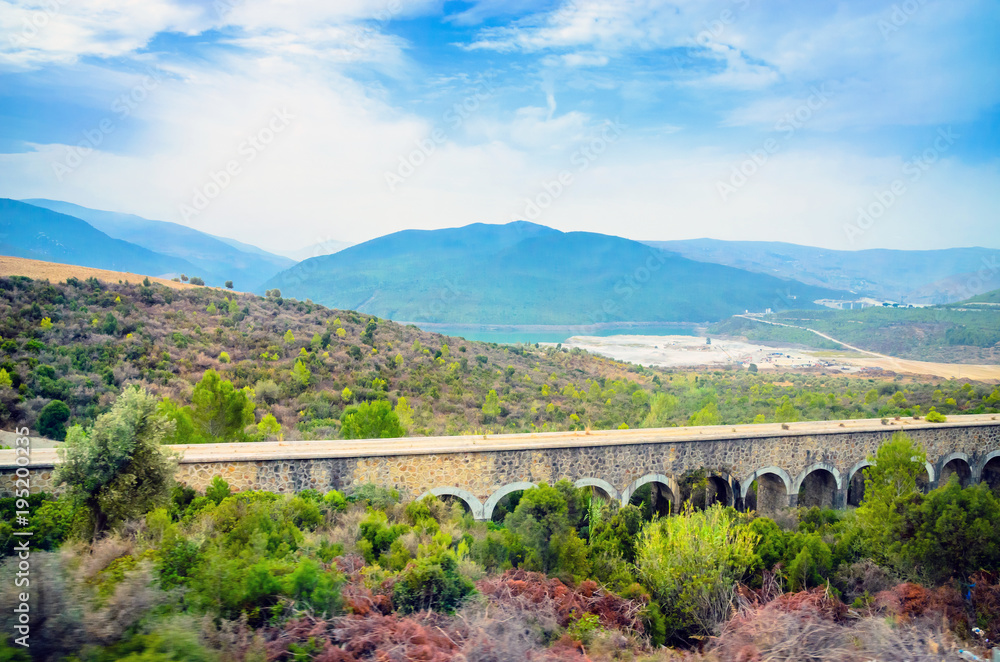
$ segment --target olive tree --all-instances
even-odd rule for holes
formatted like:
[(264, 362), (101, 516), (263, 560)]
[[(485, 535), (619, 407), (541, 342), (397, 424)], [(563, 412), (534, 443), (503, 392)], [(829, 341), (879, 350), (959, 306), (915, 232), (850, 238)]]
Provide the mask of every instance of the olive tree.
[(77, 424), (68, 431), (65, 444), (58, 450), (61, 461), (55, 472), (56, 485), (66, 484), (70, 495), (89, 510), (94, 526), (94, 538), (110, 526), (146, 513), (169, 498), (176, 466), (175, 458), (160, 443), (169, 432), (170, 423), (157, 414), (157, 398), (141, 388), (133, 386), (123, 391), (109, 412), (99, 416), (92, 427), (86, 430)]

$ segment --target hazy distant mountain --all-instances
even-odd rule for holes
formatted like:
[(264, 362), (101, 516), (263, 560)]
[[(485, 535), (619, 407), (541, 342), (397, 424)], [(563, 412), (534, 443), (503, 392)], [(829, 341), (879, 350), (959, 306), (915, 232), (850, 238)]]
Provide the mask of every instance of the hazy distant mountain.
[(860, 296), (914, 303), (950, 303), (996, 286), (973, 277), (975, 271), (1000, 262), (1000, 250), (974, 247), (918, 251), (875, 249), (855, 251), (840, 251), (779, 242), (727, 241), (711, 239), (648, 241), (643, 243), (680, 254), (691, 259), (725, 265), (795, 280), (808, 284), (855, 292)]
[(10, 199), (0, 199), (0, 254), (105, 269), (168, 277), (182, 273), (194, 276), (199, 270), (187, 260), (159, 254), (137, 245), (111, 237), (78, 218)]
[(287, 251), (278, 251), (279, 254), (298, 262), (311, 258), (316, 257), (333, 254), (354, 245), (348, 242), (333, 240), (328, 240), (298, 249)]
[(121, 239), (164, 255), (184, 259), (196, 267), (188, 275), (199, 275), (210, 285), (220, 286), (227, 280), (233, 280), (235, 289), (249, 291), (257, 289), (261, 283), (280, 271), (294, 264), (292, 260), (234, 240), (217, 237), (176, 223), (150, 220), (135, 215), (96, 210), (65, 202), (42, 199), (30, 199), (23, 202), (79, 218), (111, 237)]
[(811, 307), (814, 298), (843, 297), (844, 293), (723, 266), (694, 261), (623, 238), (582, 232), (565, 233), (530, 223), (518, 222), (505, 225), (476, 224), (454, 229), (397, 232), (346, 249), (332, 255), (308, 259), (271, 279), (264, 287), (280, 289), (283, 295), (404, 321), (423, 322), (538, 324), (584, 324), (603, 321), (712, 321), (749, 309)]

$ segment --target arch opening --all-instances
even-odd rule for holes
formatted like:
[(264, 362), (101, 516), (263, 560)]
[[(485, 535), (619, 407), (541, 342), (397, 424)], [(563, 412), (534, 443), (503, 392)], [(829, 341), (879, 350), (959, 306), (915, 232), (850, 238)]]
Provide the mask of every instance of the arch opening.
[(756, 511), (763, 515), (772, 516), (789, 506), (788, 493), (788, 482), (782, 474), (775, 470), (766, 469), (755, 473), (746, 485), (744, 497), (744, 509)]
[(847, 484), (846, 505), (856, 507), (863, 502), (865, 494), (865, 476), (864, 472), (866, 468), (873, 465), (865, 461), (855, 466), (852, 470)]
[(981, 472), (980, 481), (987, 484), (989, 488), (995, 492), (1000, 493), (1000, 453), (994, 457), (990, 458), (983, 466)]
[(732, 488), (728, 481), (720, 476), (714, 475), (708, 477), (706, 492), (706, 507), (718, 504), (725, 506), (731, 506), (735, 505), (735, 501)]
[(650, 520), (656, 517), (666, 517), (672, 513), (677, 499), (669, 485), (658, 481), (651, 481), (640, 486), (630, 495), (629, 503), (640, 508), (644, 519)]
[(482, 519), (483, 515), (483, 504), (474, 495), (467, 491), (456, 487), (440, 487), (429, 490), (416, 499), (419, 500), (427, 496), (432, 495), (436, 497), (450, 507), (457, 503), (466, 512), (470, 513), (476, 519)]
[(681, 480), (679, 485), (680, 491), (679, 497), (681, 503), (687, 503), (697, 510), (702, 510), (715, 504), (734, 505), (735, 501), (731, 484), (727, 479), (717, 474), (708, 473), (704, 469), (687, 473)]
[(835, 507), (838, 484), (836, 477), (830, 470), (818, 468), (809, 472), (801, 482), (798, 492), (798, 505), (805, 508), (818, 507), (822, 509), (829, 509)]
[(466, 513), (473, 513), (473, 510), (469, 503), (465, 501), (465, 499), (453, 494), (444, 494), (436, 497), (451, 509), (453, 510), (456, 504)]
[(487, 501), (483, 509), (483, 519), (502, 523), (507, 514), (515, 509), (520, 500), (524, 490), (535, 488), (533, 483), (524, 481), (506, 485), (496, 490)]
[(622, 505), (635, 505), (641, 509), (646, 519), (651, 519), (657, 516), (667, 516), (677, 509), (678, 499), (680, 492), (677, 482), (673, 478), (657, 473), (652, 473), (641, 477), (626, 487), (621, 496)]
[(582, 478), (574, 482), (575, 487), (584, 491), (584, 493), (590, 497), (596, 496), (605, 501), (611, 502), (620, 500), (620, 496), (617, 490), (609, 483), (601, 479), (591, 478)]
[(971, 468), (967, 460), (960, 457), (956, 457), (951, 459), (942, 467), (940, 477), (940, 485), (944, 485), (948, 483), (953, 475), (957, 475), (960, 483), (963, 488), (968, 486), (971, 482), (972, 474)]

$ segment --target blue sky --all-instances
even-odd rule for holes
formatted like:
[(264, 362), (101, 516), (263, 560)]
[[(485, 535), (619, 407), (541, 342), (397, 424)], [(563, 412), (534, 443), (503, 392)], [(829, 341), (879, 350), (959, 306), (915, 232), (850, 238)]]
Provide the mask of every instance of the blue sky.
[(564, 230), (587, 230), (643, 239), (714, 238), (776, 240), (846, 249), (1000, 245), (1000, 4), (988, 1), (806, 2), (747, 0), (506, 1), (366, 0), (262, 2), (250, 0), (124, 0), (0, 2), (0, 197), (45, 197), (181, 223), (281, 251), (332, 240), (357, 242), (396, 230), (527, 219)]

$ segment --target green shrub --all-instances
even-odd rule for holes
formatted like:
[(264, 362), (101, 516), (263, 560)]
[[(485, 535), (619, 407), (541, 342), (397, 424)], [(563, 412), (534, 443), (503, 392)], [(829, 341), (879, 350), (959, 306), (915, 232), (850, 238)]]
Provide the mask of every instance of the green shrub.
[(69, 420), (71, 413), (69, 408), (65, 403), (60, 400), (52, 400), (41, 410), (36, 424), (39, 434), (49, 438), (61, 441), (65, 439), (67, 431), (65, 424)]
[(692, 637), (715, 635), (728, 615), (735, 584), (743, 579), (754, 565), (757, 537), (734, 510), (715, 505), (703, 511), (688, 511), (679, 516), (653, 520), (643, 529), (637, 549), (637, 564), (642, 584), (647, 587), (665, 612), (667, 640), (687, 641)]

